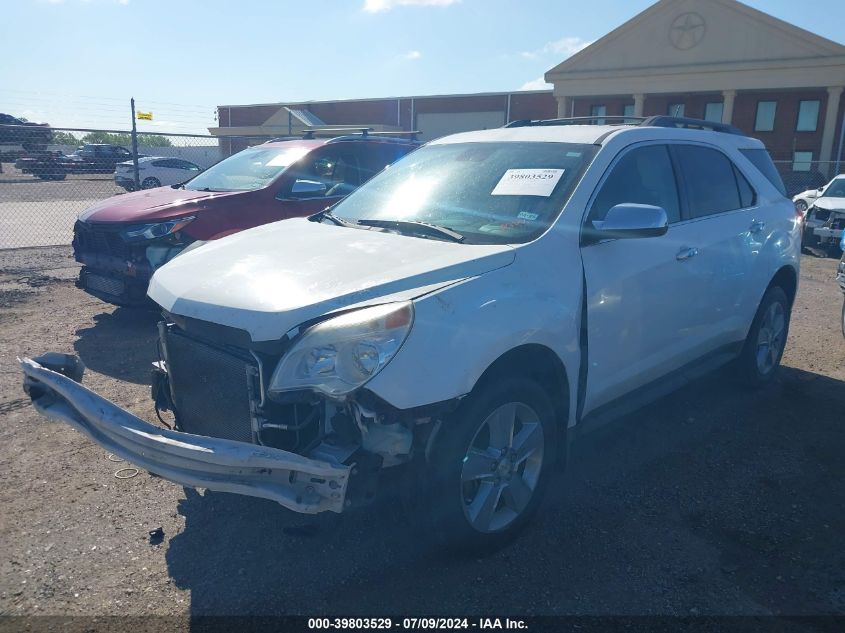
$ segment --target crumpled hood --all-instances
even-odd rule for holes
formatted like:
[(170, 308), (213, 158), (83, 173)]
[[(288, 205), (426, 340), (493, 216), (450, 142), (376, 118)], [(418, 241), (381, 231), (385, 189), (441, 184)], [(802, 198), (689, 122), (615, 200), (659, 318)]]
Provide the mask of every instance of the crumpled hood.
[(415, 298), (451, 283), (509, 265), (515, 258), (515, 249), (505, 245), (466, 245), (312, 222), (305, 219), (291, 219), (258, 227), (212, 242), (179, 256), (155, 272), (148, 291), (149, 296), (168, 312), (246, 330), (254, 341), (277, 340), (297, 325), (331, 312), (347, 308)]
[(111, 197), (96, 204), (80, 214), (79, 219), (88, 222), (141, 222), (183, 215), (196, 208), (198, 203), (206, 203), (211, 200), (236, 194), (242, 192), (213, 192), (193, 191), (168, 187), (162, 187), (153, 189), (143, 190)]
[(813, 206), (822, 209), (845, 213), (845, 198), (831, 197), (823, 197), (818, 198), (813, 202)]

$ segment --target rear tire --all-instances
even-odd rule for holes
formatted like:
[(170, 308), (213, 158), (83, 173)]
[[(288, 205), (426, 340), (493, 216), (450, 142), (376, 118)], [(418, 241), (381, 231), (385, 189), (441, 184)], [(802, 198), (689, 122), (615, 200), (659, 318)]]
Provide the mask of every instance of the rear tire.
[(741, 382), (751, 388), (759, 388), (769, 383), (777, 373), (784, 350), (788, 334), (791, 307), (785, 291), (779, 285), (768, 289), (759, 306), (740, 355), (735, 362), (736, 373)]
[(537, 510), (550, 478), (556, 453), (556, 424), (553, 406), (545, 391), (530, 379), (512, 378), (488, 383), (466, 398), (459, 408), (444, 422), (432, 450), (425, 521), (428, 528), (427, 534), (438, 545), (465, 554), (480, 554), (492, 552), (506, 545), (517, 536)]
[(142, 189), (150, 189), (160, 187), (161, 185), (160, 181), (156, 178), (152, 177), (148, 177), (142, 181), (141, 186)]

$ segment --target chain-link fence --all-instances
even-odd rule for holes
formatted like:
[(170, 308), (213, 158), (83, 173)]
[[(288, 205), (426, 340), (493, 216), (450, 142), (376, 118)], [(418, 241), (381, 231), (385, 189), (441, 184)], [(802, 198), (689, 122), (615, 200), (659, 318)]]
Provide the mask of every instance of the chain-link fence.
[(266, 141), (270, 137), (237, 137), (222, 139), (206, 135), (137, 133), (138, 170), (136, 179), (131, 131), (48, 127), (36, 125), (0, 125), (0, 249), (71, 244), (74, 223), (78, 214), (104, 199), (140, 188), (144, 189), (181, 183), (236, 151)]
[[(132, 138), (130, 131), (48, 127), (37, 125), (0, 125), (0, 249), (71, 244), (74, 220), (79, 213), (107, 198), (140, 188), (151, 188), (181, 183), (222, 159), (249, 146), (267, 141), (270, 137), (232, 137), (220, 138), (207, 135), (137, 133), (138, 172), (135, 172)], [(774, 160), (790, 197), (806, 190), (821, 187), (845, 167), (845, 163), (813, 161), (799, 151), (789, 160)]]
[(792, 197), (804, 191), (821, 187), (829, 182), (832, 178), (845, 170), (845, 163), (807, 160), (794, 158), (790, 160), (774, 160), (775, 165), (780, 173), (787, 191), (787, 196)]

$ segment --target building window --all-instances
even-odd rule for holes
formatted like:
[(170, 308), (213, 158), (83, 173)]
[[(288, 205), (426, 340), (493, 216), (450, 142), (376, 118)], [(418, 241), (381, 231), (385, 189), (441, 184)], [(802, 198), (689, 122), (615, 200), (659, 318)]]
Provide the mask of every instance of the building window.
[(795, 151), (793, 154), (793, 165), (792, 167), (793, 171), (807, 172), (811, 170), (813, 158), (813, 151)]
[(667, 108), (667, 115), (674, 117), (685, 117), (685, 105), (682, 103), (670, 103)]
[[(635, 109), (635, 104), (626, 104), (623, 108), (623, 115), (626, 117), (634, 117)], [(636, 122), (626, 118), (625, 123)]]
[(815, 132), (817, 127), (820, 104), (819, 100), (803, 100), (799, 102), (799, 109), (796, 128), (796, 131), (807, 132)]
[(724, 106), (722, 102), (710, 102), (706, 104), (705, 109), (704, 119), (711, 122), (722, 122)]
[(773, 101), (760, 101), (757, 105), (757, 109), (754, 130), (757, 131), (773, 131), (774, 127), (776, 112), (777, 102)]
[(607, 114), (607, 109), (606, 105), (592, 105), (591, 108), (591, 116), (594, 120), (593, 119), (592, 123), (598, 125), (602, 125), (606, 123), (604, 118)]

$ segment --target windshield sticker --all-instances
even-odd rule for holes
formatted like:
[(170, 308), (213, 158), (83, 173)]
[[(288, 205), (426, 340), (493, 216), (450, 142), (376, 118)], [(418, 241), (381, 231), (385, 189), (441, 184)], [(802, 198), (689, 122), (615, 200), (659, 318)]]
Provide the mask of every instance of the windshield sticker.
[(508, 169), (492, 191), (490, 195), (513, 195), (549, 197), (565, 171), (564, 169)]
[(540, 216), (536, 213), (524, 212), (520, 212), (517, 216), (518, 219), (526, 220), (530, 221), (534, 221)]

